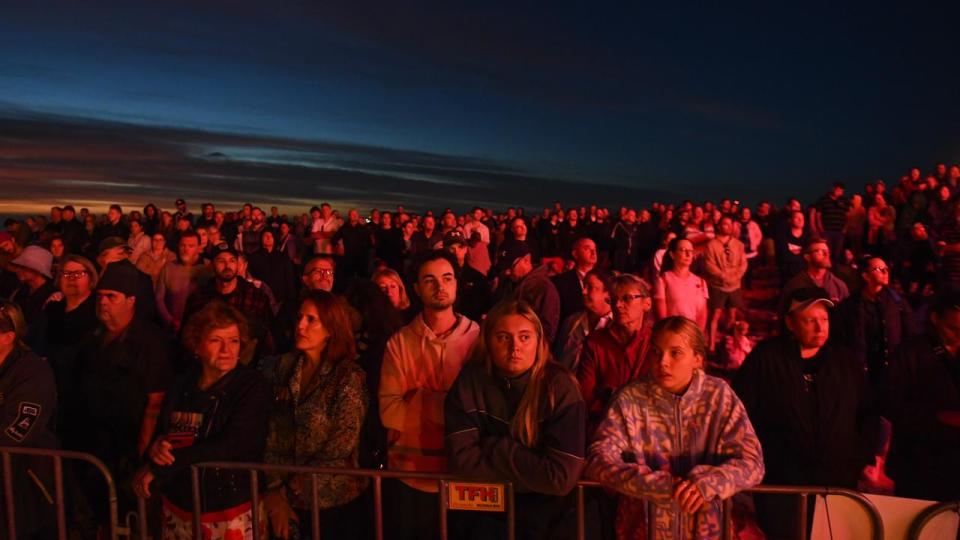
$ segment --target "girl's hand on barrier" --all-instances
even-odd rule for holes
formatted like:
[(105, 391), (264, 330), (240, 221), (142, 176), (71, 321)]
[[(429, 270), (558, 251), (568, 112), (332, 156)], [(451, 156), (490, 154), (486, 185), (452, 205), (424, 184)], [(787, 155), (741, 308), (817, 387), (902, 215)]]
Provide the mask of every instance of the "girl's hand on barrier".
[(673, 498), (680, 508), (683, 513), (694, 514), (701, 508), (704, 503), (704, 499), (699, 489), (693, 481), (689, 480), (683, 480), (675, 485), (674, 489)]

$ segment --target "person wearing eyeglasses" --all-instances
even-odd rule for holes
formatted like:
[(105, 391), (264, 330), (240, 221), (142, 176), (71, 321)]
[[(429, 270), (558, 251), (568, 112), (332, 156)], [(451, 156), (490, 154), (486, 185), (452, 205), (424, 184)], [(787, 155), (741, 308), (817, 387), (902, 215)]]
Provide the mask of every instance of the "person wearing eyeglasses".
[(690, 270), (695, 254), (693, 243), (684, 238), (674, 238), (669, 244), (666, 252), (669, 256), (663, 259), (662, 269), (654, 284), (654, 301), (655, 313), (658, 320), (673, 316), (682, 316), (694, 321), (704, 333), (707, 327), (709, 290), (705, 280)]
[(80, 343), (86, 335), (95, 329), (98, 323), (96, 312), (96, 298), (93, 292), (97, 286), (98, 274), (94, 265), (87, 259), (78, 255), (67, 255), (58, 281), (60, 292), (51, 297), (44, 308), (46, 327), (47, 356), (58, 377), (58, 386), (64, 389), (74, 381), (66, 375), (75, 361)]
[(607, 406), (613, 394), (622, 387), (646, 374), (650, 370), (645, 360), (650, 334), (650, 322), (647, 316), (652, 304), (650, 286), (646, 281), (632, 274), (623, 274), (612, 279), (609, 300), (612, 308), (613, 318), (612, 324), (588, 334), (584, 344), (577, 370), (577, 376), (587, 408), (588, 437), (592, 437), (596, 427), (603, 418)]
[(309, 260), (305, 265), (301, 279), (304, 285), (307, 290), (323, 290), (327, 292), (332, 292), (334, 287), (336, 270), (336, 263), (332, 256), (326, 255), (319, 255)]
[(890, 268), (882, 258), (868, 256), (858, 265), (863, 283), (861, 291), (844, 300), (839, 307), (837, 320), (844, 323), (843, 329), (846, 339), (872, 382), (878, 384), (886, 378), (886, 371), (893, 353), (904, 340), (917, 333), (910, 304), (899, 294), (890, 288)]
[[(888, 367), (894, 353), (905, 340), (918, 333), (910, 304), (898, 293), (889, 287), (890, 269), (882, 258), (866, 256), (859, 265), (863, 285), (861, 290), (845, 300), (838, 308), (837, 321), (843, 325), (841, 330), (847, 343), (867, 375), (872, 390), (877, 396), (886, 394), (885, 385), (888, 379)], [(886, 448), (890, 441), (890, 423), (884, 420), (883, 429), (877, 442), (875, 463), (867, 472), (865, 479), (872, 482), (871, 488), (889, 492), (893, 485), (884, 473)]]

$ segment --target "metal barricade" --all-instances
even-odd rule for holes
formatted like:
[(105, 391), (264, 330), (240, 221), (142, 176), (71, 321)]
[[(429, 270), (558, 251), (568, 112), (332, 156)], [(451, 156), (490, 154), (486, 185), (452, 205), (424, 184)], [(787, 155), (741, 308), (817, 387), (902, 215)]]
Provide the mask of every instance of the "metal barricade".
[(7, 538), (17, 538), (16, 517), (13, 483), (12, 455), (48, 457), (52, 459), (54, 470), (54, 497), (58, 539), (63, 540), (67, 539), (67, 530), (63, 475), (63, 459), (86, 462), (94, 466), (103, 477), (108, 493), (110, 522), (108, 526), (109, 539), (116, 540), (118, 536), (117, 524), (118, 520), (118, 498), (113, 477), (102, 461), (90, 454), (72, 451), (14, 447), (0, 447), (3, 471), (6, 527)]
[[(279, 472), (311, 475), (311, 488), (312, 538), (319, 539), (318, 475), (356, 476), (370, 478), (373, 484), (375, 536), (376, 540), (383, 540), (383, 506), (382, 483), (383, 479), (399, 479), (436, 481), (439, 489), (438, 495), (440, 539), (447, 540), (448, 483), (452, 481), (492, 483), (488, 481), (480, 481), (456, 477), (448, 474), (377, 470), (370, 469), (325, 468), (298, 466), (272, 465), (256, 463), (209, 462), (192, 465), (191, 469), (194, 533), (196, 538), (202, 538), (200, 469), (206, 468), (249, 471), (251, 478), (251, 496), (254, 540), (260, 540), (260, 518), (258, 510), (259, 500), (257, 474), (263, 472)], [(507, 531), (509, 540), (515, 540), (515, 514), (513, 485), (509, 483), (496, 482), (505, 486), (506, 496)], [(141, 531), (147, 531), (147, 517), (141, 513), (140, 520)], [(146, 506), (141, 503), (139, 508)]]
[[(807, 500), (808, 496), (842, 496), (853, 500), (864, 510), (871, 524), (871, 532), (869, 537), (873, 540), (882, 540), (884, 536), (884, 531), (882, 519), (875, 505), (862, 494), (853, 490), (842, 488), (803, 486), (775, 486), (761, 485), (743, 491), (743, 493), (758, 494), (793, 495), (797, 496), (797, 512), (800, 517), (797, 534), (797, 538), (808, 538), (807, 519), (809, 510)], [(733, 529), (730, 519), (731, 515), (730, 510), (731, 500), (724, 501), (725, 506), (724, 515), (724, 539), (729, 540), (733, 538)]]
[[(373, 484), (375, 539), (383, 540), (383, 502), (382, 479), (412, 479), (436, 481), (439, 489), (438, 497), (440, 538), (445, 540), (448, 536), (447, 525), (447, 512), (449, 508), (448, 487), (451, 482), (475, 482), (488, 484), (492, 481), (461, 478), (447, 474), (361, 469), (273, 465), (257, 463), (210, 462), (193, 465), (191, 469), (194, 531), (197, 538), (202, 538), (200, 470), (204, 468), (249, 471), (250, 477), (254, 540), (260, 540), (260, 526), (258, 480), (258, 473), (277, 472), (309, 475), (311, 479), (312, 538), (319, 539), (318, 475), (358, 476), (370, 478)], [(856, 491), (840, 488), (801, 486), (758, 486), (743, 492), (754, 494), (795, 495), (797, 499), (797, 510), (800, 520), (799, 538), (807, 538), (808, 496), (841, 496), (854, 500), (866, 513), (871, 525), (870, 535), (863, 537), (878, 540), (883, 539), (883, 523), (878, 511), (871, 501)], [(586, 537), (585, 516), (585, 489), (591, 488), (600, 489), (603, 485), (595, 481), (581, 480), (576, 487), (576, 537), (582, 540)], [(497, 482), (505, 487), (507, 539), (514, 540), (516, 517), (514, 487), (511, 483)], [(733, 539), (734, 533), (731, 517), (731, 500), (723, 501), (723, 539)], [(958, 502), (936, 510), (928, 509), (930, 516), (917, 526), (921, 528), (934, 514), (957, 508)], [(141, 511), (140, 520), (141, 531), (146, 531), (146, 517)], [(653, 520), (648, 520), (648, 535), (652, 533)], [(647, 516), (653, 515), (647, 501)]]
[(919, 540), (925, 526), (933, 519), (940, 514), (948, 512), (955, 512), (960, 514), (960, 501), (951, 501), (932, 505), (920, 513), (913, 521), (910, 526), (907, 537), (908, 540)]

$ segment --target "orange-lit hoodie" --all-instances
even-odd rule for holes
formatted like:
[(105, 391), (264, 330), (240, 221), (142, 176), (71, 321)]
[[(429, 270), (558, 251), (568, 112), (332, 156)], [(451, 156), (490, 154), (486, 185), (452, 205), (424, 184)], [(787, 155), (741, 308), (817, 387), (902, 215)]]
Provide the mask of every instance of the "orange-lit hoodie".
[[(453, 330), (442, 337), (437, 336), (427, 325), (421, 314), (391, 337), (387, 344), (384, 354), (379, 391), (379, 408), (382, 422), (388, 430), (388, 462), (390, 470), (426, 472), (446, 472), (446, 455), (444, 447), (444, 402), (447, 392), (457, 377), (479, 335), (479, 326), (468, 318), (460, 316)], [(437, 492), (437, 483), (431, 481), (403, 480), (410, 486), (423, 491)]]

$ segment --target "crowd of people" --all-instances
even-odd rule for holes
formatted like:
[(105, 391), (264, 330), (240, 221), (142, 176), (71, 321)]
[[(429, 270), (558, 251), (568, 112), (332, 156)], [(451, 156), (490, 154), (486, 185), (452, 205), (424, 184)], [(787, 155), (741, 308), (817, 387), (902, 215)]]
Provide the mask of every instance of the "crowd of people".
[[(136, 497), (147, 498), (152, 524), (167, 538), (192, 538), (191, 464), (214, 461), (443, 473), (514, 484), (520, 538), (567, 538), (576, 532), (574, 487), (581, 478), (597, 479), (608, 489), (591, 492), (585, 513), (589, 538), (644, 538), (651, 525), (662, 538), (719, 538), (722, 501), (760, 483), (843, 487), (934, 500), (960, 499), (960, 225), (960, 168), (940, 165), (928, 176), (914, 168), (890, 189), (880, 180), (849, 196), (840, 182), (807, 207), (792, 197), (780, 209), (765, 201), (751, 209), (734, 200), (653, 204), (645, 208), (565, 207), (559, 202), (531, 216), (522, 209), (425, 212), (350, 209), (344, 218), (326, 202), (297, 217), (247, 204), (233, 212), (204, 203), (198, 216), (179, 198), (171, 212), (150, 204), (140, 211), (111, 206), (105, 216), (63, 205), (42, 216), (7, 220), (0, 238), (0, 444), (88, 452), (105, 462), (117, 484), (121, 513), (136, 508)], [(200, 506), (205, 538), (251, 538), (254, 511), (273, 538), (303, 538), (317, 525), (325, 538), (363, 538), (371, 536), (372, 491), (367, 478), (349, 475), (312, 475), (269, 472), (254, 487), (246, 471), (203, 469)], [(390, 539), (437, 538), (438, 482), (412, 478), (384, 482), (384, 530)], [(53, 533), (51, 472), (45, 460), (17, 459), (17, 529), (40, 539)], [(106, 491), (93, 470), (78, 465), (66, 469), (67, 516), (77, 537), (95, 537), (108, 518)], [(756, 343), (745, 306), (761, 273), (773, 274), (777, 331)], [(755, 496), (757, 522), (768, 538), (791, 538), (798, 526), (793, 499)], [(459, 512), (448, 523), (459, 539), (503, 537), (507, 519), (498, 513)], [(261, 508), (251, 506), (250, 487), (260, 490)]]

